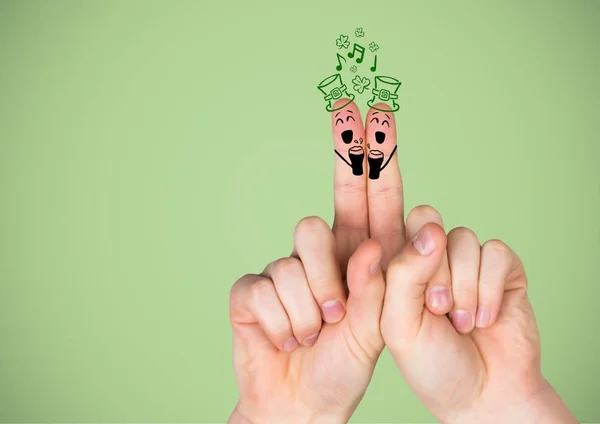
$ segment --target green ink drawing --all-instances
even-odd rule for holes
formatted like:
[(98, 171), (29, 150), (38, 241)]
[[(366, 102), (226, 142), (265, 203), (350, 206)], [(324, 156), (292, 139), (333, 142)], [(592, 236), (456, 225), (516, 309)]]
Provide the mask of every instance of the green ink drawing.
[(343, 70), (342, 69), (342, 65), (340, 59), (346, 62), (346, 60), (343, 56), (338, 53), (336, 53), (338, 64), (338, 66), (336, 66), (336, 70), (339, 71)]
[[(326, 102), (326, 110), (329, 112), (340, 110), (349, 104), (354, 100), (355, 96), (347, 91), (347, 87), (343, 82), (340, 74), (334, 74), (329, 76), (319, 83), (317, 87), (324, 95), (324, 99)], [(334, 105), (335, 101), (343, 97), (349, 98), (347, 102), (343, 103), (334, 109)]]
[(346, 49), (350, 46), (349, 37), (346, 35), (341, 34), (339, 38), (337, 39), (336, 40), (336, 44), (340, 50), (341, 49), (343, 48)]
[(362, 94), (367, 88), (370, 84), (370, 80), (366, 77), (361, 77), (357, 75), (352, 81), (354, 85), (354, 90), (360, 94)]
[(352, 52), (348, 53), (348, 57), (350, 58), (354, 58), (357, 52), (361, 55), (355, 59), (358, 64), (362, 63), (364, 58), (365, 48), (362, 46), (358, 44), (354, 43), (353, 49)]
[(371, 72), (375, 72), (377, 68), (377, 55), (375, 55), (374, 62), (374, 64), (370, 69)]
[[(400, 106), (395, 102), (398, 97), (397, 92), (402, 82), (394, 78), (386, 76), (375, 76), (375, 87), (371, 90), (374, 97), (367, 102), (368, 106), (374, 109), (385, 112), (394, 112), (398, 110)], [(384, 109), (373, 106), (377, 102), (382, 102), (389, 106), (389, 109)]]
[[(385, 62), (380, 62), (378, 51), (381, 47), (374, 41), (369, 42), (365, 37), (365, 31), (363, 27), (355, 27), (354, 31), (341, 34), (334, 40), (337, 48), (335, 56), (336, 64), (335, 68), (336, 72), (326, 78), (318, 84), (317, 88), (324, 96), (326, 111), (331, 112), (338, 111), (362, 96), (366, 101), (368, 107), (384, 112), (396, 112), (400, 107), (397, 101), (399, 88), (402, 83), (398, 79), (388, 76), (382, 76), (381, 73), (387, 74), (385, 67)], [(348, 86), (344, 83), (344, 79), (350, 82)], [(334, 106), (337, 101), (341, 101), (339, 105)], [(346, 49), (346, 53), (339, 50)], [(348, 99), (343, 102), (339, 99)], [(364, 64), (362, 69), (360, 64)]]

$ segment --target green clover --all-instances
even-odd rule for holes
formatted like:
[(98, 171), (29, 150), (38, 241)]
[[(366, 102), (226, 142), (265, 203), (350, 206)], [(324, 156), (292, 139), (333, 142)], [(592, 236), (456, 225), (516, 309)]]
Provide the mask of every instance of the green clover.
[(375, 53), (379, 48), (379, 47), (375, 42), (371, 42), (369, 45), (369, 48), (371, 52)]
[(341, 34), (339, 38), (337, 39), (336, 40), (336, 44), (340, 50), (341, 49), (343, 48), (346, 49), (348, 48), (350, 43), (349, 41), (349, 37), (346, 35)]
[(351, 72), (355, 73), (357, 70), (357, 68), (354, 64), (350, 69)]
[(360, 27), (355, 30), (355, 36), (359, 38), (364, 37), (364, 31), (362, 27)]
[(352, 81), (354, 85), (354, 90), (360, 94), (362, 94), (367, 88), (370, 84), (370, 80), (366, 77), (361, 77), (357, 75)]

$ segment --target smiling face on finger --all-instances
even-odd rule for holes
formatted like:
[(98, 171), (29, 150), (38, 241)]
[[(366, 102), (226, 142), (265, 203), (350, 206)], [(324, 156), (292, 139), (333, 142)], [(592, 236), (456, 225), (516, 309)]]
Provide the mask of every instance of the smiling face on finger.
[(387, 160), (394, 150), (396, 146), (396, 139), (395, 118), (393, 112), (384, 112), (371, 109), (367, 116), (367, 130), (366, 137), (368, 141), (368, 150), (375, 155), (383, 154), (384, 159)]
[[(338, 157), (339, 161), (343, 162), (351, 168), (351, 174), (355, 176), (363, 175), (364, 171), (364, 159), (367, 153), (365, 143), (364, 128), (358, 107), (352, 102), (337, 112), (333, 112), (331, 116), (332, 120), (334, 143), (334, 149)], [(345, 101), (344, 99), (339, 101)]]
[(346, 107), (339, 111), (333, 113), (332, 121), (334, 137), (334, 146), (335, 150), (347, 158), (349, 151), (357, 152), (360, 151), (364, 152), (365, 148), (364, 143), (364, 134), (363, 126), (359, 110), (355, 103), (351, 103)]

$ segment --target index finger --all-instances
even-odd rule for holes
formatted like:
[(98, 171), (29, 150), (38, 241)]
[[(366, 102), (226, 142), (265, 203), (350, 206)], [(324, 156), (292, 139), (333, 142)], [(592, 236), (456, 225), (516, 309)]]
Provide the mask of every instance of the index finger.
[(398, 164), (396, 120), (393, 112), (387, 104), (379, 103), (372, 106), (367, 115), (366, 126), (366, 134), (368, 154), (368, 183), (367, 187), (368, 199), (370, 236), (380, 242), (383, 248), (382, 264), (385, 268), (390, 259), (401, 250), (406, 241), (404, 218), (404, 204), (402, 180)]
[(331, 116), (335, 159), (334, 176), (334, 202), (335, 214), (333, 231), (336, 236), (338, 255), (341, 264), (344, 269), (350, 256), (363, 239), (367, 238), (369, 228), (368, 219), (366, 165), (366, 146), (364, 125), (357, 105), (349, 99), (340, 99), (334, 104)]

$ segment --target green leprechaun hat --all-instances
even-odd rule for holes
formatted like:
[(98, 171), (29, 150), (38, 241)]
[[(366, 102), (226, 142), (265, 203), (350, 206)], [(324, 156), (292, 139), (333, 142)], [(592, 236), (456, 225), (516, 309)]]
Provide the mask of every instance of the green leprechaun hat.
[[(321, 81), (317, 87), (325, 96), (324, 99), (327, 102), (326, 107), (326, 111), (331, 112), (339, 110), (351, 103), (354, 99), (354, 95), (347, 92), (347, 86), (343, 83), (340, 73), (329, 76), (322, 81)], [(343, 97), (347, 97), (349, 100), (334, 109), (333, 108), (335, 101)]]
[[(400, 106), (395, 102), (398, 97), (397, 92), (402, 82), (394, 78), (386, 76), (375, 76), (375, 85), (372, 90), (373, 98), (368, 101), (367, 105), (371, 108), (385, 112), (388, 111), (394, 112), (398, 110)], [(374, 107), (374, 104), (381, 102), (385, 103), (391, 108), (387, 109), (382, 109)]]

